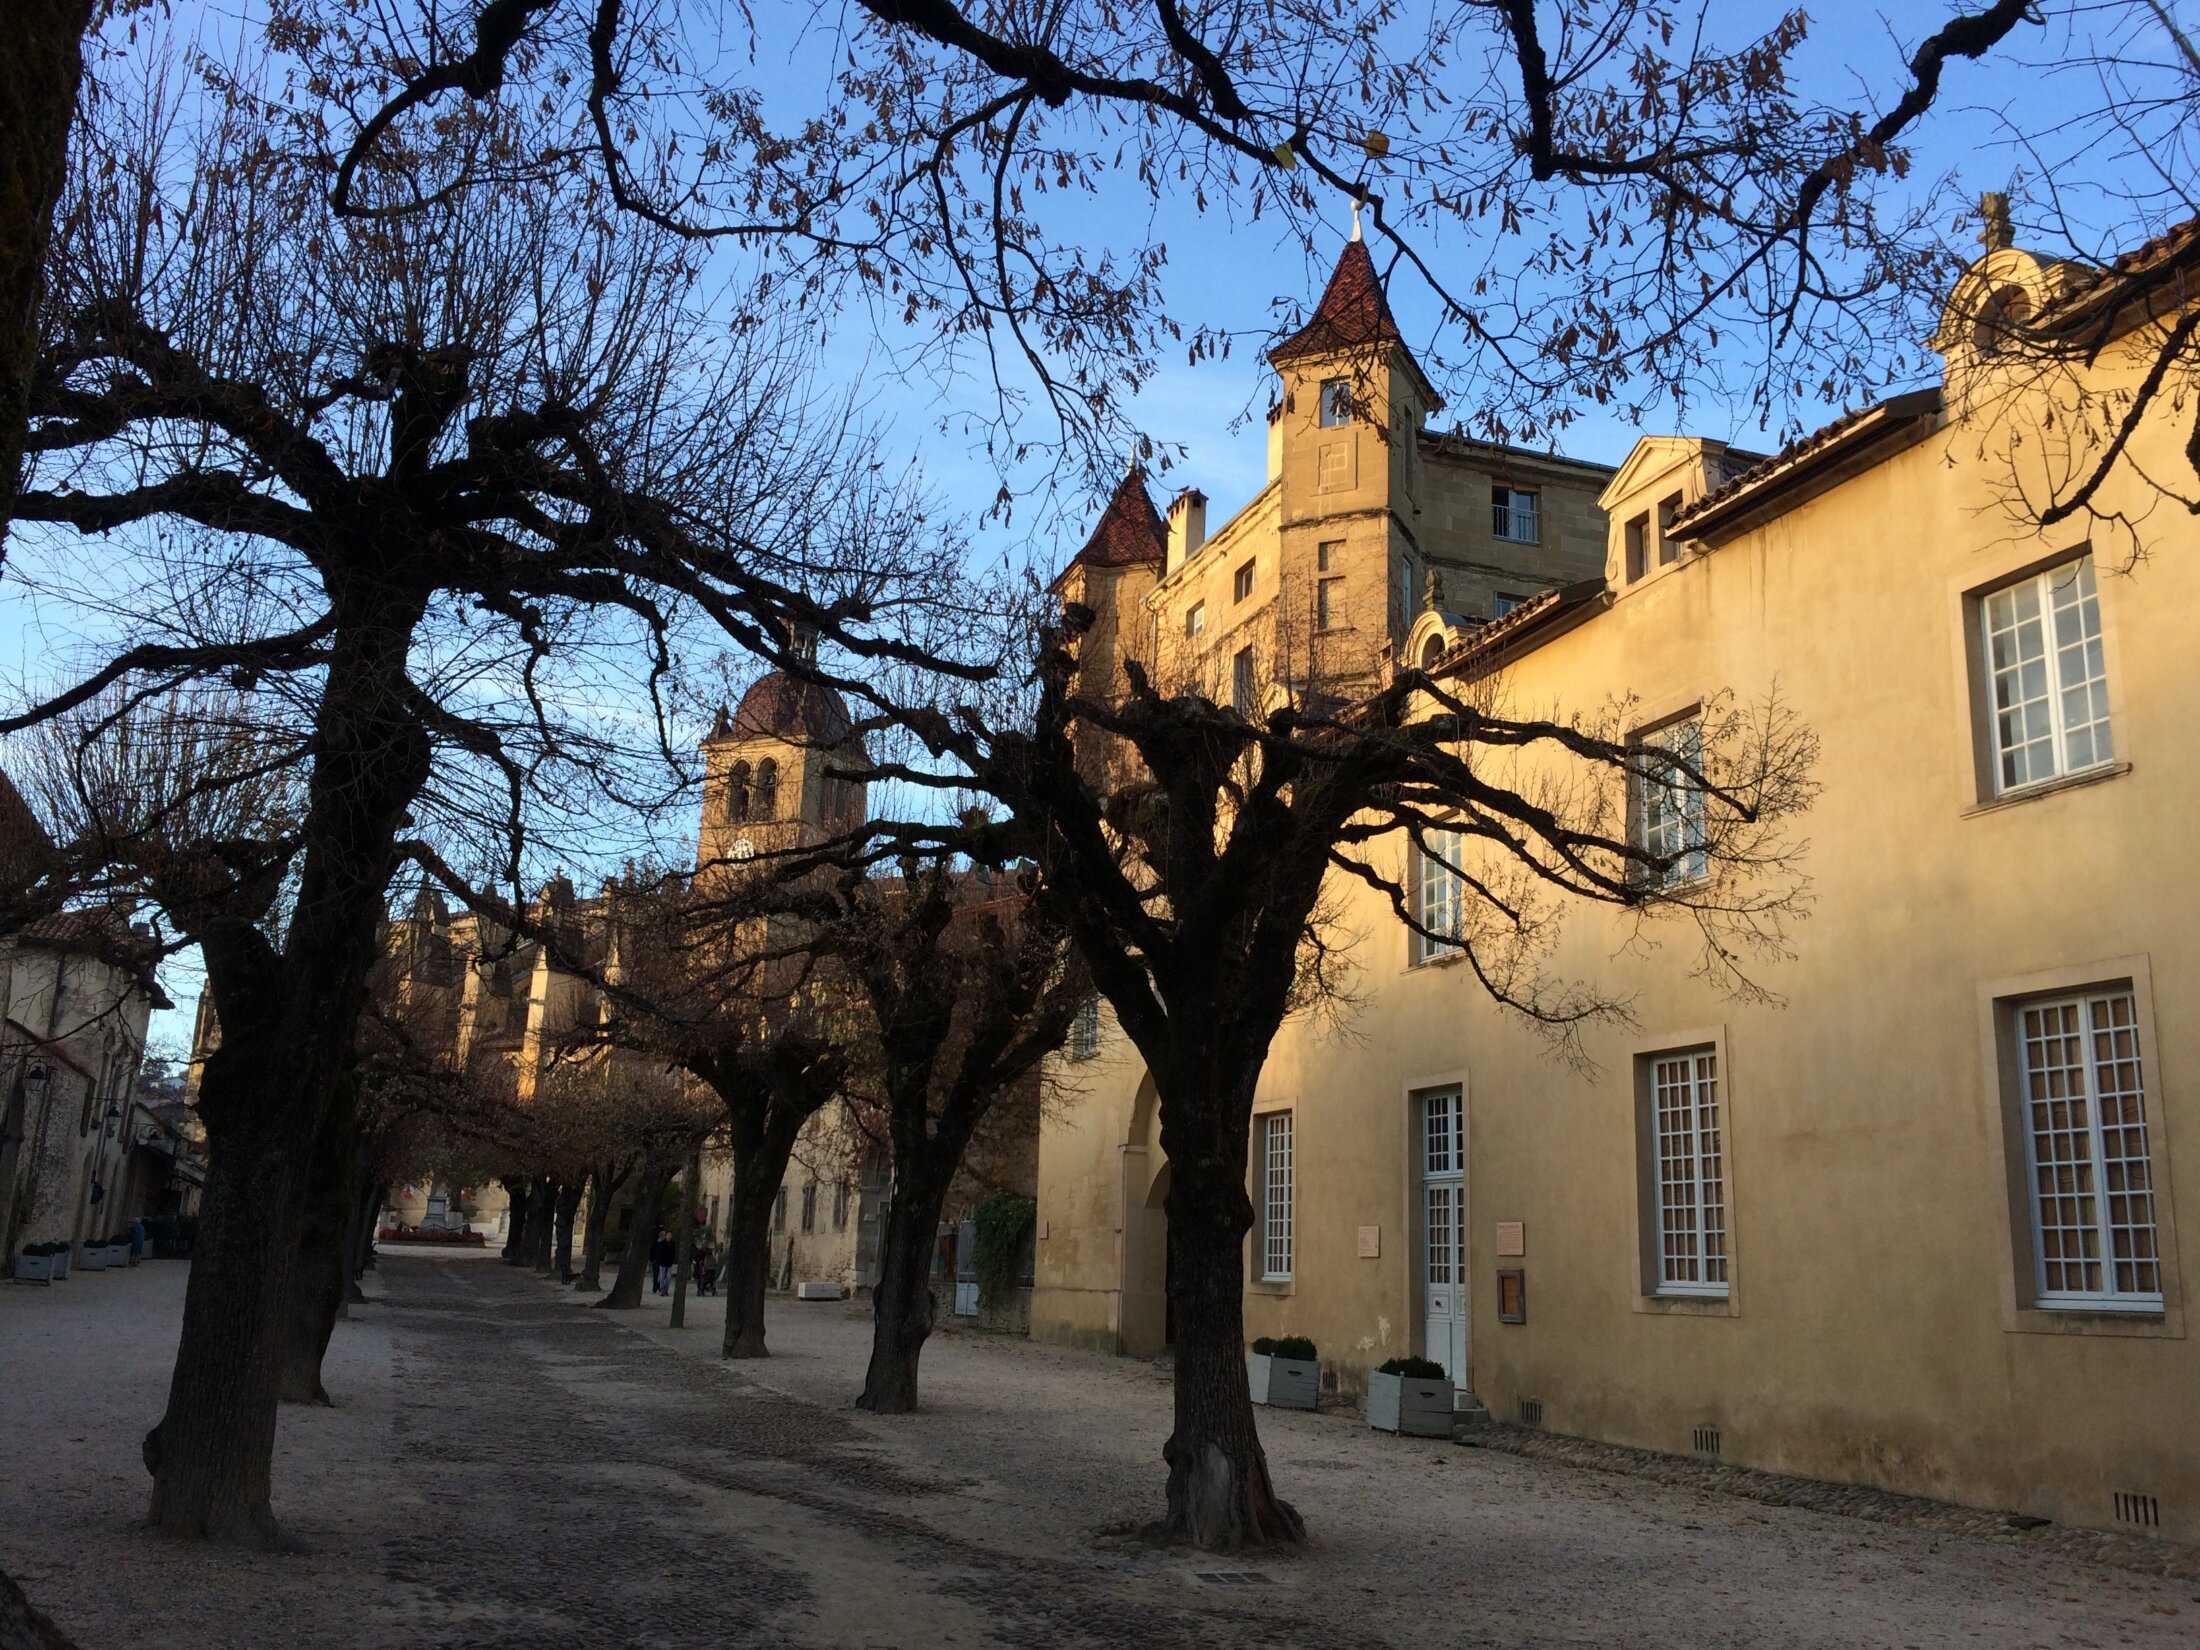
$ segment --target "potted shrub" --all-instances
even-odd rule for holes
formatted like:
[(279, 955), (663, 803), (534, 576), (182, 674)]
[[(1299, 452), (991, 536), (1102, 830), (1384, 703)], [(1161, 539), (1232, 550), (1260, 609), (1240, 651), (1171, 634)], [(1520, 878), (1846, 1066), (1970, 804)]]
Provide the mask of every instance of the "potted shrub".
[(49, 1243), (27, 1245), (18, 1255), (13, 1270), (14, 1280), (19, 1283), (49, 1285), (55, 1280), (57, 1262), (56, 1249), (62, 1247)]
[(1406, 1436), (1451, 1437), (1455, 1389), (1442, 1366), (1421, 1356), (1388, 1359), (1369, 1379), (1366, 1413), (1370, 1427)]
[(1249, 1358), (1249, 1376), (1252, 1401), (1265, 1405), (1313, 1410), (1317, 1407), (1319, 1364), (1315, 1343), (1303, 1336), (1260, 1337), (1253, 1341)]

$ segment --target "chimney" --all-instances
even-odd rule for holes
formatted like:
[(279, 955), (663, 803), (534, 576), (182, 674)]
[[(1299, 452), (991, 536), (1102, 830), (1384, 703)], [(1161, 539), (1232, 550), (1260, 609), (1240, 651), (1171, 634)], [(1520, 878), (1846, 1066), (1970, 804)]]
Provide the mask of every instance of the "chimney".
[(1173, 573), (1199, 551), (1205, 540), (1206, 496), (1195, 488), (1186, 488), (1172, 501), (1167, 513), (1167, 549), (1166, 572)]

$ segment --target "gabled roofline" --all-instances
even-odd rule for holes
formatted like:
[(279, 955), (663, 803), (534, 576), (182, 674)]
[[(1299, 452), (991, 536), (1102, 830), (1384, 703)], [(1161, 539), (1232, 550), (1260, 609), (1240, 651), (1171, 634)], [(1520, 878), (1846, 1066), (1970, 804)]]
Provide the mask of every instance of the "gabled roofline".
[(1943, 405), (1941, 388), (1935, 386), (1905, 393), (1845, 415), (1794, 442), (1678, 512), (1669, 527), (1674, 536), (1716, 546), (1824, 492), (1863, 468), (1871, 467), (1931, 432)]

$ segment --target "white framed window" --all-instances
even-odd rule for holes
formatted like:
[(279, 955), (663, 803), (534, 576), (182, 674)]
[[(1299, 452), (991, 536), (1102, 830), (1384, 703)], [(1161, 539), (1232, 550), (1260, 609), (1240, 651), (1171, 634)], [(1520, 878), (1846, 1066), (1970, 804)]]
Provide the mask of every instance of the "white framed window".
[(1979, 603), (1994, 784), (1997, 795), (2112, 762), (2113, 753), (2097, 590), (2089, 555), (1987, 594)]
[(1337, 428), (1349, 426), (1352, 421), (1352, 394), (1350, 381), (1342, 377), (1323, 381), (1319, 394), (1319, 426), (1325, 428)]
[(1702, 789), (1686, 769), (1702, 769), (1702, 731), (1700, 718), (1690, 715), (1639, 736), (1635, 807), (1635, 844), (1644, 851), (1670, 861), (1663, 868), (1641, 867), (1641, 881), (1652, 887), (1675, 887), (1702, 879), (1708, 872), (1706, 800)]
[(1501, 540), (1532, 544), (1539, 542), (1539, 494), (1533, 491), (1499, 485), (1492, 488), (1492, 519), (1494, 536)]
[(1292, 1276), (1294, 1155), (1293, 1113), (1281, 1110), (1260, 1116), (1260, 1158), (1261, 1212), (1260, 1275), (1263, 1281), (1288, 1281)]
[(1717, 1052), (1711, 1047), (1648, 1056), (1649, 1145), (1653, 1158), (1655, 1264), (1650, 1273), (1656, 1294), (1723, 1297), (1730, 1293), (1722, 1116)]
[(1100, 1035), (1100, 999), (1096, 993), (1087, 995), (1080, 1004), (1071, 1025), (1068, 1040), (1068, 1057), (1074, 1061), (1090, 1060), (1098, 1055)]
[(1419, 963), (1460, 952), (1465, 912), (1465, 885), (1460, 870), (1464, 838), (1458, 831), (1427, 831), (1424, 845), (1414, 847), (1415, 872), (1412, 889), (1414, 916), (1421, 930), (1410, 934), (1409, 961)]
[(2044, 1307), (2160, 1311), (2164, 1300), (2135, 995), (2126, 986), (2016, 1004), (2014, 1022), (2035, 1267), (2036, 1304)]
[(1203, 636), (1206, 626), (1205, 603), (1201, 602), (1193, 605), (1186, 614), (1185, 627), (1187, 638), (1197, 638)]

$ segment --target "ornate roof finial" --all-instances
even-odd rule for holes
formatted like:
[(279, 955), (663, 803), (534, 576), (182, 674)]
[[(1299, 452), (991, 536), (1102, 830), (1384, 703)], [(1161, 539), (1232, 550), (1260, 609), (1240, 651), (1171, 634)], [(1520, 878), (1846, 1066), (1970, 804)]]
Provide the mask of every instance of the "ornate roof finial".
[(1979, 209), (1983, 227), (1979, 238), (1988, 252), (2008, 248), (2014, 243), (2008, 196), (2005, 192), (1990, 191), (1982, 194)]
[(1429, 612), (1439, 613), (1445, 610), (1446, 594), (1441, 575), (1435, 567), (1431, 566), (1426, 571), (1424, 583), (1424, 609)]
[(1352, 204), (1352, 225), (1349, 240), (1354, 243), (1363, 239), (1361, 217), (1364, 201), (1362, 197), (1355, 195)]

